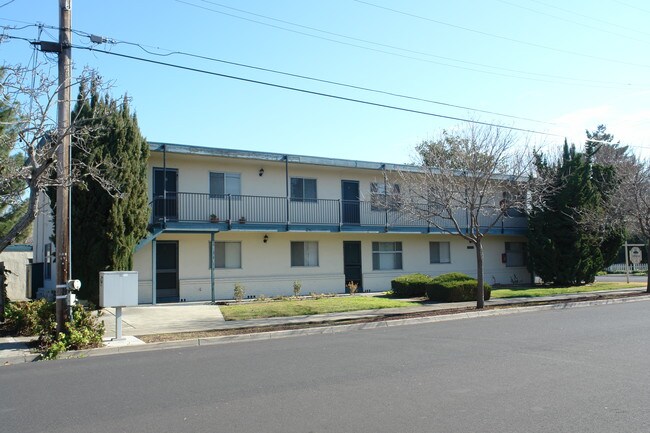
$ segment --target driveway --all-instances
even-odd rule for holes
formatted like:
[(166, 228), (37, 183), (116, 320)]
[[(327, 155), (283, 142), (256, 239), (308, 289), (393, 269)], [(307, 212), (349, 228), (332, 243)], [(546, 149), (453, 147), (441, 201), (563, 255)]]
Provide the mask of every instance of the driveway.
[[(122, 309), (122, 334), (125, 336), (194, 331), (213, 329), (225, 321), (218, 306), (207, 303), (179, 303), (164, 305), (147, 305), (135, 307), (126, 307)], [(115, 337), (115, 308), (105, 308), (100, 319), (104, 322), (106, 329), (105, 337)]]

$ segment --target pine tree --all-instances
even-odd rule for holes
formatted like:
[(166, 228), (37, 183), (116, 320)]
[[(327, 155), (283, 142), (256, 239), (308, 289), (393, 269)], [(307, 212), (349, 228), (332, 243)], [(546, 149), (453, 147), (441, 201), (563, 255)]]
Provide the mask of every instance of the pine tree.
[[(16, 114), (14, 108), (6, 101), (0, 98), (0, 238), (8, 233), (10, 229), (14, 227), (19, 218), (27, 211), (27, 201), (22, 195), (26, 187), (25, 183), (16, 178), (9, 175), (9, 173), (19, 170), (24, 164), (25, 158), (23, 154), (19, 152), (14, 152), (14, 145), (16, 134), (11, 125), (16, 121)], [(28, 236), (29, 231), (20, 234), (15, 240), (20, 241), (24, 240)]]
[[(81, 297), (97, 304), (98, 298), (99, 271), (108, 270), (132, 270), (134, 246), (145, 235), (149, 217), (147, 203), (146, 180), (146, 166), (149, 153), (147, 141), (141, 135), (135, 114), (131, 114), (127, 96), (119, 103), (107, 95), (101, 96), (98, 91), (99, 86), (98, 79), (94, 79), (81, 85), (73, 116), (77, 124), (84, 126), (93, 126), (87, 130), (94, 132), (76, 135), (73, 150), (73, 160), (80, 160), (89, 168), (111, 161), (112, 165), (102, 168), (103, 182), (99, 182), (88, 173), (85, 182), (74, 187), (72, 193), (72, 275), (82, 281)], [(118, 193), (110, 194), (104, 184), (107, 180)]]
[(541, 155), (537, 155), (536, 164), (539, 174), (547, 180), (554, 192), (548, 199), (544, 207), (537, 206), (532, 209), (529, 221), (529, 249), (531, 270), (545, 281), (565, 285), (589, 283), (593, 281), (597, 272), (611, 263), (624, 239), (621, 226), (597, 222), (607, 220), (603, 217), (607, 210), (607, 201), (610, 194), (616, 189), (617, 185), (613, 167), (594, 163), (591, 157), (594, 154), (577, 152), (574, 145), (569, 146), (565, 140), (562, 158), (554, 163), (550, 163)]

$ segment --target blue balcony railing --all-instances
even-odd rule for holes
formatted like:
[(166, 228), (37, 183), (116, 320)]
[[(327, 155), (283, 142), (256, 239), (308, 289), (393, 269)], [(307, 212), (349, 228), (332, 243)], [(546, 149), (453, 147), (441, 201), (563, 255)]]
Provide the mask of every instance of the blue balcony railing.
[[(236, 224), (255, 224), (296, 226), (381, 227), (389, 228), (393, 227), (427, 229), (433, 225), (397, 208), (383, 208), (374, 202), (367, 201), (327, 199), (299, 200), (283, 197), (236, 195), (217, 195), (202, 193), (186, 193), (167, 193), (165, 197), (155, 197), (152, 203), (152, 222), (156, 225), (164, 220), (168, 222), (225, 223), (229, 226)], [(494, 229), (525, 229), (528, 225), (525, 217), (505, 217)], [(459, 212), (457, 221), (464, 226), (466, 222), (465, 212)], [(440, 219), (437, 223), (443, 227), (453, 228), (450, 222)], [(487, 226), (493, 219), (487, 214), (482, 225)]]

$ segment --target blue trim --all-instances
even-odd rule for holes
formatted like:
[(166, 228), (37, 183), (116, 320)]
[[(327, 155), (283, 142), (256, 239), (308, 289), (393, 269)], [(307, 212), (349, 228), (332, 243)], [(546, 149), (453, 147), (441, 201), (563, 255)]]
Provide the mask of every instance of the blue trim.
[(11, 244), (13, 245), (9, 245), (2, 251), (5, 252), (32, 252), (33, 250), (33, 246), (28, 244)]
[[(369, 233), (438, 234), (449, 234), (434, 227), (418, 226), (391, 226), (387, 228), (382, 225), (347, 225), (295, 224), (291, 224), (287, 227), (286, 223), (249, 223), (241, 224), (232, 222), (230, 230), (227, 223), (191, 222), (168, 222), (164, 229), (159, 229), (154, 238), (163, 233), (199, 233), (208, 234), (222, 232), (298, 232), (321, 233), (334, 233), (338, 232), (351, 233)], [(527, 235), (527, 228), (508, 228), (494, 227), (486, 234), (493, 235)]]

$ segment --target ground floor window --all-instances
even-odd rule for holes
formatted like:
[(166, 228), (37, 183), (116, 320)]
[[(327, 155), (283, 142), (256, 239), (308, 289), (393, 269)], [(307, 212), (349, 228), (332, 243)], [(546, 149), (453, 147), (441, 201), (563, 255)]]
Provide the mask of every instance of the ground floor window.
[(526, 266), (527, 251), (525, 242), (505, 242), (506, 258), (506, 267), (519, 267)]
[(241, 268), (241, 242), (214, 242), (214, 251), (210, 251), (210, 268), (214, 263), (214, 268), (221, 269), (236, 269)]
[(450, 242), (429, 242), (430, 258), (430, 263), (450, 263)]
[(307, 242), (291, 242), (291, 266), (306, 266), (304, 267), (313, 266), (318, 266), (318, 242), (311, 241)]
[(391, 270), (402, 269), (402, 242), (372, 242), (373, 264), (373, 270)]

